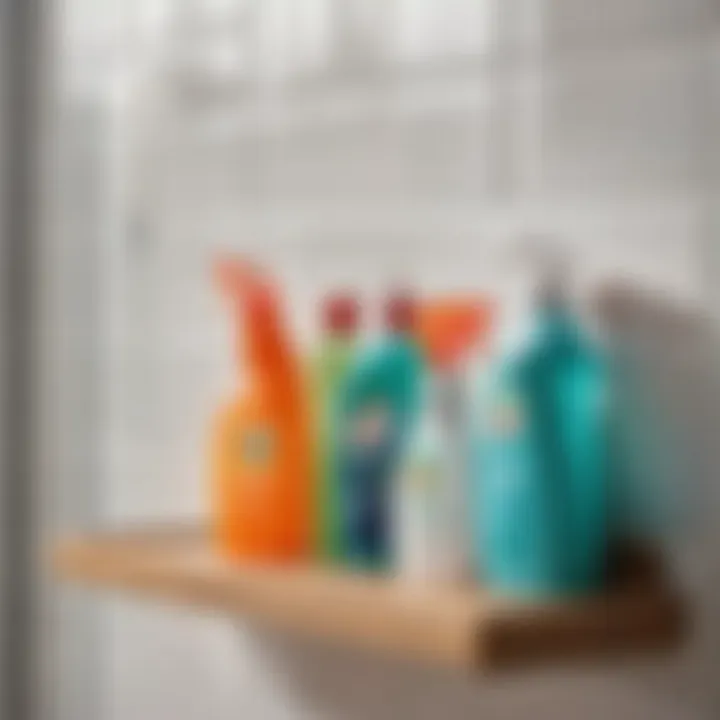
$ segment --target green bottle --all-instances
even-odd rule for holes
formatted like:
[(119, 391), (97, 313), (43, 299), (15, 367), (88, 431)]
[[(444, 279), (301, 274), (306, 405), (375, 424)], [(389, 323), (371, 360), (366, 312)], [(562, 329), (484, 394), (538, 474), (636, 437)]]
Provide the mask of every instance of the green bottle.
[(322, 307), (322, 318), (323, 336), (320, 347), (313, 364), (312, 381), (316, 436), (316, 490), (315, 525), (316, 553), (319, 558), (329, 562), (341, 560), (343, 553), (341, 542), (337, 460), (337, 419), (340, 391), (355, 355), (360, 317), (360, 307), (355, 297), (347, 294), (337, 294), (326, 297)]

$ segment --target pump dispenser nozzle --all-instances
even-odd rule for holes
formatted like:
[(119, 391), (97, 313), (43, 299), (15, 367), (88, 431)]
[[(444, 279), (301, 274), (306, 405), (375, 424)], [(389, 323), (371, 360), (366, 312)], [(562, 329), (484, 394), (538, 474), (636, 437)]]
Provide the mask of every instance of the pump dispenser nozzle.
[(533, 300), (537, 306), (544, 308), (557, 308), (567, 304), (568, 284), (570, 260), (566, 249), (561, 246), (558, 241), (548, 235), (538, 234), (526, 234), (517, 240), (515, 250), (516, 256), (530, 268), (534, 276), (532, 292)]

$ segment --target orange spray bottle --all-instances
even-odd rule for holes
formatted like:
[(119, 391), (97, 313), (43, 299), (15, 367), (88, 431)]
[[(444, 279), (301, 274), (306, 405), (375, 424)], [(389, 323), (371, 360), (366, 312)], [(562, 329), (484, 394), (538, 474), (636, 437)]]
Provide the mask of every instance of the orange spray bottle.
[(229, 299), (238, 325), (238, 360), (246, 379), (245, 387), (216, 417), (212, 440), (213, 525), (217, 546), (229, 557), (276, 561), (292, 560), (305, 555), (309, 545), (312, 460), (308, 418), (299, 358), (292, 347), (277, 288), (255, 267), (239, 259), (225, 258), (217, 262), (216, 273), (222, 289)]

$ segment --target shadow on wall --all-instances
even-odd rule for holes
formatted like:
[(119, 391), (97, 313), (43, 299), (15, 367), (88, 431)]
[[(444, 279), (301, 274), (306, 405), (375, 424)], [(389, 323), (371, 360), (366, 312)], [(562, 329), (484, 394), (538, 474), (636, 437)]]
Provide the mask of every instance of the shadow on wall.
[[(275, 632), (255, 629), (242, 636), (291, 698), (305, 717), (350, 720), (464, 720), (478, 717), (487, 720), (608, 720), (710, 720), (719, 716), (720, 698), (717, 688), (717, 669), (720, 665), (720, 575), (714, 555), (719, 533), (712, 527), (718, 525), (717, 489), (720, 463), (720, 445), (712, 436), (720, 426), (718, 382), (720, 364), (710, 323), (695, 314), (622, 284), (603, 287), (597, 299), (597, 308), (607, 330), (632, 345), (633, 355), (641, 361), (646, 379), (674, 427), (683, 433), (680, 441), (687, 461), (675, 481), (682, 485), (671, 489), (677, 497), (689, 498), (682, 520), (668, 532), (668, 543), (693, 603), (695, 628), (686, 648), (676, 656), (556, 669), (534, 669), (523, 673), (483, 677), (441, 668), (423, 666), (291, 638)], [(716, 543), (707, 542), (714, 531)]]
[(717, 680), (720, 663), (720, 436), (720, 336), (717, 322), (710, 314), (675, 304), (666, 297), (642, 291), (628, 284), (616, 282), (603, 287), (596, 298), (598, 313), (608, 335), (627, 349), (642, 371), (641, 382), (655, 400), (652, 410), (666, 426), (669, 448), (664, 448), (658, 457), (669, 465), (659, 471), (656, 485), (647, 487), (648, 494), (662, 497), (669, 507), (664, 517), (666, 524), (656, 529), (656, 536), (665, 546), (691, 604), (693, 633), (685, 653), (671, 666), (671, 671), (653, 676), (652, 690), (662, 697), (674, 697), (682, 714), (678, 718), (694, 717), (686, 707), (704, 708), (709, 717), (720, 717), (720, 690)]
[(652, 495), (662, 495), (668, 506), (662, 513), (663, 526), (652, 528), (661, 539), (670, 538), (683, 542), (700, 531), (712, 531), (717, 519), (709, 513), (719, 505), (720, 451), (717, 440), (717, 429), (720, 424), (720, 341), (717, 330), (710, 317), (695, 309), (681, 306), (665, 296), (642, 291), (626, 283), (615, 282), (607, 284), (596, 293), (595, 305), (615, 368), (616, 401), (622, 416), (631, 415), (636, 427), (629, 427), (632, 441), (648, 437), (651, 443), (640, 443), (640, 450), (649, 456), (650, 463), (641, 469), (647, 474), (644, 500), (653, 503)]

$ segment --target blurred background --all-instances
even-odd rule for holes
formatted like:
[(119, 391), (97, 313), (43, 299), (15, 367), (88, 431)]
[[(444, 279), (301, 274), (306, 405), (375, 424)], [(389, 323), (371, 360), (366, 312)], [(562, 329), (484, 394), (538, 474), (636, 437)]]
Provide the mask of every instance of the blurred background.
[[(4, 616), (19, 640), (23, 619), (37, 644), (40, 670), (25, 673), (44, 693), (38, 717), (68, 720), (298, 720), (302, 718), (423, 720), (433, 718), (698, 720), (720, 716), (720, 571), (716, 559), (720, 466), (713, 401), (720, 374), (713, 350), (720, 311), (720, 6), (713, 0), (69, 0), (7, 3), (1, 64), (12, 90), (4, 96), (4, 157), (7, 302), (27, 308), (9, 317), (9, 368), (21, 372), (24, 386), (6, 375), (12, 401), (32, 398), (37, 415), (21, 415), (8, 452), (28, 473), (32, 435), (42, 457), (33, 493), (7, 492), (5, 512), (17, 537), (48, 537), (63, 530), (145, 518), (195, 517), (204, 510), (207, 419), (235, 381), (229, 317), (213, 291), (208, 268), (217, 249), (245, 250), (268, 264), (282, 278), (301, 338), (312, 338), (317, 298), (330, 286), (353, 285), (369, 295), (399, 280), (425, 290), (477, 288), (501, 296), (508, 281), (500, 258), (507, 239), (528, 231), (548, 233), (569, 246), (582, 298), (590, 298), (604, 282), (621, 278), (652, 298), (657, 320), (646, 352), (664, 363), (659, 371), (693, 442), (693, 478), (704, 511), (670, 547), (697, 611), (698, 630), (684, 655), (659, 664), (545, 674), (498, 682), (458, 678), (293, 643), (222, 622), (55, 588), (33, 587), (39, 615), (30, 617), (17, 596)], [(33, 318), (41, 332), (33, 340), (21, 328)], [(5, 657), (17, 681), (24, 663)], [(24, 511), (35, 520), (20, 528)]]

